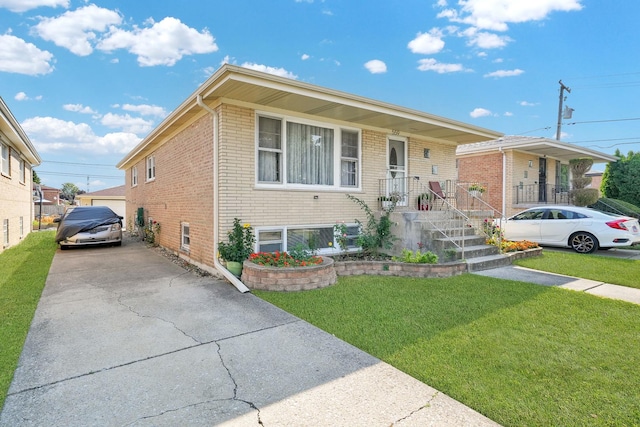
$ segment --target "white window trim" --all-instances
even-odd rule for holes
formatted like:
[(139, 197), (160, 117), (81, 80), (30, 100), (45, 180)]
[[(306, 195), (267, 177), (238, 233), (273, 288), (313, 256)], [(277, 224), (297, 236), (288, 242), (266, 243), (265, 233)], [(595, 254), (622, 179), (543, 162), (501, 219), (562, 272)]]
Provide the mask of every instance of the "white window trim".
[(150, 182), (155, 180), (156, 176), (156, 172), (155, 155), (150, 155), (145, 158), (145, 172), (146, 182)]
[(25, 160), (21, 159), (19, 159), (19, 174), (20, 172), (19, 178), (19, 182), (22, 184), (26, 184), (26, 164)]
[[(255, 188), (264, 189), (287, 189), (340, 192), (357, 192), (362, 190), (362, 166), (363, 162), (362, 155), (362, 129), (339, 125), (328, 122), (316, 121), (302, 118), (295, 116), (274, 114), (269, 112), (256, 111), (255, 115), (254, 156), (255, 160), (254, 165)], [(287, 182), (288, 176), (287, 172), (286, 127), (286, 122), (291, 122), (304, 125), (323, 127), (334, 131), (334, 151), (333, 155), (334, 167), (334, 174), (333, 185), (312, 185), (292, 183)], [(281, 150), (282, 155), (281, 162), (282, 168), (281, 175), (281, 182), (275, 183), (262, 182), (258, 181), (259, 171), (259, 117), (263, 117), (280, 120), (282, 126), (281, 133), (282, 137), (281, 146)], [(357, 167), (357, 186), (341, 186), (341, 164), (342, 158), (341, 154), (342, 130), (358, 133), (358, 153), (359, 155)]]
[(133, 166), (131, 172), (131, 187), (136, 187), (138, 184), (138, 173), (137, 166)]
[[(6, 144), (0, 142), (0, 174), (4, 176), (11, 177), (11, 151), (10, 147)], [(6, 149), (7, 159), (4, 158), (3, 153)], [(7, 172), (4, 171), (6, 166)]]
[(188, 236), (190, 242), (190, 227), (188, 222), (181, 222), (181, 234), (180, 247), (182, 251), (189, 252), (190, 248), (190, 243), (185, 245), (184, 241), (185, 233), (185, 226), (189, 228), (189, 233), (185, 235)]
[[(295, 225), (273, 226), (256, 227), (255, 230), (256, 241), (254, 250), (258, 250), (260, 242), (258, 239), (259, 233), (263, 231), (277, 231), (281, 232), (282, 240), (282, 252), (289, 251), (287, 239), (287, 233), (289, 229), (307, 229), (330, 228), (334, 230), (335, 224), (308, 224), (304, 225)], [(335, 237), (333, 233), (333, 237), (332, 248), (322, 248), (317, 250), (317, 255), (328, 255), (326, 256), (336, 255), (343, 253), (356, 252), (360, 250), (360, 247), (348, 248), (345, 250), (340, 249)], [(358, 223), (344, 223), (348, 227), (357, 227)]]

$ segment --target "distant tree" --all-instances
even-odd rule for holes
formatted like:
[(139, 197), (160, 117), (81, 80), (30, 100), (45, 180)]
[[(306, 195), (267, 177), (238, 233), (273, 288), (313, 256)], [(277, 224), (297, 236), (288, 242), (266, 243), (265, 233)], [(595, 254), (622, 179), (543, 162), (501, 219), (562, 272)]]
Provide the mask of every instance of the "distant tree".
[(640, 206), (640, 152), (636, 153), (630, 151), (626, 156), (621, 154), (619, 150), (616, 150), (615, 154), (620, 160), (606, 165), (600, 189), (603, 195), (608, 198), (621, 200), (636, 206)]
[(70, 202), (73, 202), (76, 196), (80, 190), (79, 189), (75, 184), (71, 183), (63, 183), (61, 189), (61, 196), (65, 199)]
[(41, 181), (35, 170), (32, 170), (32, 177), (33, 183), (37, 184), (41, 184)]

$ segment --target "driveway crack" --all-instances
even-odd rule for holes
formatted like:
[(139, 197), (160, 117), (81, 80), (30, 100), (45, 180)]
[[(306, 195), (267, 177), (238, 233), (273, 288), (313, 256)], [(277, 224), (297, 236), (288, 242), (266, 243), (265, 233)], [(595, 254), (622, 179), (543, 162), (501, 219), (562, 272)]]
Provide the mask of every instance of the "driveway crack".
[(419, 412), (431, 406), (431, 404), (437, 397), (440, 393), (439, 391), (436, 391), (427, 402), (426, 404), (412, 411), (407, 415), (397, 420), (393, 423), (390, 425), (392, 426), (409, 419)]

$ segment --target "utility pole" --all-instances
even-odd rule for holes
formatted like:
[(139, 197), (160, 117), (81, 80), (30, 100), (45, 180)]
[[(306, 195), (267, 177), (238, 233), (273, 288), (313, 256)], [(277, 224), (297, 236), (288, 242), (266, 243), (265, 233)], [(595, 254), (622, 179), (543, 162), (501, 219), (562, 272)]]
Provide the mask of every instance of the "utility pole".
[(90, 177), (88, 174), (87, 179), (87, 193), (91, 192), (90, 191), (89, 184), (90, 186)]
[(559, 80), (560, 88), (559, 104), (557, 125), (556, 140), (560, 141), (561, 133), (562, 115), (564, 95), (564, 91), (565, 89), (568, 93), (572, 93), (569, 87), (565, 86), (561, 80)]

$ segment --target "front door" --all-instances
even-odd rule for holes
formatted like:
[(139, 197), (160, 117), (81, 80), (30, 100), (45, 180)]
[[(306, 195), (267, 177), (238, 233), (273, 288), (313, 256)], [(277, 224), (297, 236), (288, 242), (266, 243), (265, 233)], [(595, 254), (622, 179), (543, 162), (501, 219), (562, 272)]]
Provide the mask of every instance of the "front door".
[(407, 151), (406, 146), (406, 140), (400, 139), (388, 139), (388, 153), (387, 157), (388, 163), (386, 196), (398, 198), (397, 204), (405, 207), (407, 203), (406, 186), (406, 176), (407, 172), (406, 167), (406, 155)]
[(538, 179), (539, 187), (539, 202), (547, 203), (546, 183), (547, 177), (547, 169), (546, 158), (539, 158), (539, 181)]

